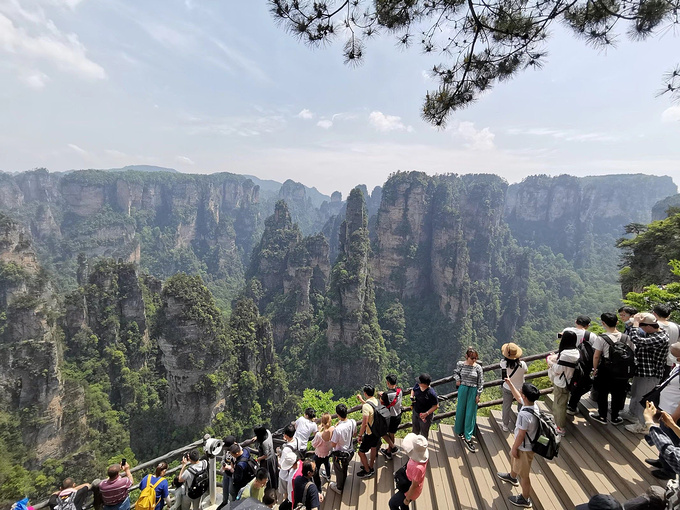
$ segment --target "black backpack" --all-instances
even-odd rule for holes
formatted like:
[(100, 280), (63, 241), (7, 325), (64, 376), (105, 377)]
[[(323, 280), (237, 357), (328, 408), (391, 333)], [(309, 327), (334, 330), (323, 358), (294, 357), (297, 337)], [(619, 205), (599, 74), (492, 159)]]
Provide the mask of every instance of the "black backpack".
[(538, 429), (534, 439), (527, 435), (532, 446), (533, 452), (549, 460), (557, 456), (559, 451), (559, 444), (556, 426), (553, 416), (543, 411), (535, 412), (534, 409), (524, 406), (520, 412), (526, 411), (538, 419)]
[(256, 473), (259, 468), (259, 464), (258, 464), (256, 459), (251, 455), (246, 459), (242, 460), (243, 455), (235, 460), (235, 464), (244, 461), (246, 462), (246, 467), (244, 473), (244, 481), (247, 483), (251, 481), (255, 477)]
[(209, 486), (209, 476), (208, 469), (204, 468), (199, 471), (196, 471), (191, 467), (186, 469), (194, 475), (191, 486), (187, 489), (187, 494), (190, 499), (196, 499), (201, 497), (208, 490)]
[(607, 375), (616, 378), (629, 379), (635, 374), (635, 359), (634, 352), (628, 344), (629, 338), (627, 334), (622, 334), (621, 339), (617, 342), (613, 342), (606, 333), (600, 336), (609, 346), (609, 357), (606, 361), (606, 365)]
[(379, 438), (382, 437), (388, 433), (391, 416), (389, 409), (385, 405), (381, 404), (376, 405), (369, 401), (367, 402), (374, 409), (373, 418), (373, 424), (370, 426), (371, 434)]

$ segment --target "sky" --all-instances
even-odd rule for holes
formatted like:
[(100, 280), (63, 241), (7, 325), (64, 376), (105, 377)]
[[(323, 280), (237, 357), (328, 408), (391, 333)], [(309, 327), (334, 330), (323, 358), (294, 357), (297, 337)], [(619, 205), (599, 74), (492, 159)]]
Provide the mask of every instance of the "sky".
[(275, 23), (264, 0), (0, 0), (0, 171), (15, 172), (41, 167), (56, 171), (85, 168), (109, 168), (135, 164), (158, 165), (189, 173), (233, 172), (282, 181), (291, 178), (328, 194), (337, 189), (345, 195), (356, 184), (381, 185), (391, 172), (417, 170), (429, 173), (495, 173), (514, 183), (535, 173), (584, 175), (634, 173), (669, 175), (680, 185), (680, 105), (657, 95), (664, 75), (680, 62), (680, 37), (670, 29), (642, 43), (620, 38), (617, 47), (601, 51), (592, 48), (556, 25), (547, 44), (548, 60), (542, 70), (529, 70), (497, 86), (470, 107), (454, 114), (445, 129), (435, 129), (420, 118), (425, 91), (437, 88), (426, 71), (444, 58), (439, 55), (423, 55), (417, 46), (401, 50), (389, 34), (367, 42), (364, 63), (354, 68), (343, 64), (342, 39), (319, 49), (302, 44)]

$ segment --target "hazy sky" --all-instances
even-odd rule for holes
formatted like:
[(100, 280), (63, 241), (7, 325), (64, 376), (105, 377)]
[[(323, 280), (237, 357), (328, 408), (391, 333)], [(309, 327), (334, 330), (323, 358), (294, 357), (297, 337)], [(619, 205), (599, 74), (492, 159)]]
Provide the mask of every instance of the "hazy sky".
[(673, 106), (667, 97), (656, 98), (664, 73), (680, 61), (680, 40), (671, 30), (649, 41), (633, 43), (622, 37), (617, 48), (603, 52), (590, 48), (555, 25), (549, 45), (549, 61), (541, 71), (528, 71), (494, 89), (475, 104), (456, 115), (446, 130), (435, 130), (419, 118), (425, 90), (436, 87), (425, 71), (441, 59), (422, 55), (417, 47), (401, 51), (390, 36), (368, 42), (365, 63), (357, 69), (344, 66), (340, 42), (315, 51), (294, 39), (274, 23), (263, 0), (0, 0), (0, 171), (20, 171), (42, 166), (56, 172), (76, 168), (105, 168), (136, 164), (162, 165), (193, 173), (234, 172), (283, 181), (289, 177), (328, 193), (338, 189), (345, 194), (355, 184), (379, 185), (395, 170), (420, 170), (429, 173), (494, 172), (513, 182), (535, 173), (584, 175), (629, 172), (670, 175), (680, 184), (680, 105)]

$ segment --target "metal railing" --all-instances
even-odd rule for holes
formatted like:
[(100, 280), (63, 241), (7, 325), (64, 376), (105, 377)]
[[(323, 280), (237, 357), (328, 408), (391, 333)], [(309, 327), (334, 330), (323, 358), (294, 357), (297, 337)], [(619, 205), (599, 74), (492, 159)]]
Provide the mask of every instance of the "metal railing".
[[(202, 439), (176, 449), (151, 460), (142, 463), (130, 469), (131, 473), (135, 473), (151, 468), (155, 468), (160, 462), (170, 460), (182, 456), (193, 449), (202, 447), (211, 436), (207, 435)], [(210, 504), (214, 505), (216, 501), (217, 483), (217, 474), (215, 457), (210, 455), (208, 459), (210, 484), (209, 489)], [(521, 358), (521, 361), (530, 362), (543, 359), (553, 351), (546, 352)], [(454, 382), (454, 375), (446, 377), (433, 381), (430, 386), (434, 387)], [(456, 410), (435, 414), (432, 421), (437, 421), (455, 416)], [(547, 376), (548, 370), (525, 374), (525, 381)], [(457, 396), (458, 390), (438, 396), (440, 402), (454, 400)], [(502, 398), (484, 402), (478, 404), (478, 409), (502, 404)], [(484, 383), (483, 387), (488, 388), (502, 385), (504, 381), (500, 378)], [(499, 363), (483, 366), (483, 373), (501, 369)], [(49, 500), (46, 500), (32, 506), (37, 510), (48, 507)], [(283, 427), (272, 433), (277, 442), (281, 442)], [(359, 404), (348, 409), (348, 414), (360, 411), (363, 404)], [(171, 474), (180, 470), (181, 465), (167, 470), (166, 474)], [(541, 390), (541, 395), (552, 393), (553, 387)], [(403, 423), (399, 426), (400, 430), (411, 427), (411, 423)], [(412, 406), (405, 406), (402, 411), (406, 412), (411, 410)], [(138, 489), (138, 485), (131, 487), (130, 492)], [(338, 418), (334, 413), (331, 418)]]

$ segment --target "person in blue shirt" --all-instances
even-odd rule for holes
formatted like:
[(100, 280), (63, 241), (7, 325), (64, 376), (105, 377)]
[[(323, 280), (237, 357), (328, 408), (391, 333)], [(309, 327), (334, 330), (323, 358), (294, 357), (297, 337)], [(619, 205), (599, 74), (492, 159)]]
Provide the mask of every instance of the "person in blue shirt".
[[(156, 498), (158, 502), (155, 507), (155, 510), (162, 510), (168, 501), (169, 489), (168, 481), (164, 479), (155, 487), (156, 494)], [(150, 482), (153, 486), (160, 478), (164, 477), (168, 468), (168, 464), (165, 462), (160, 462), (155, 469), (155, 475), (150, 477)], [(144, 476), (139, 485), (140, 491), (145, 489), (150, 476)]]

